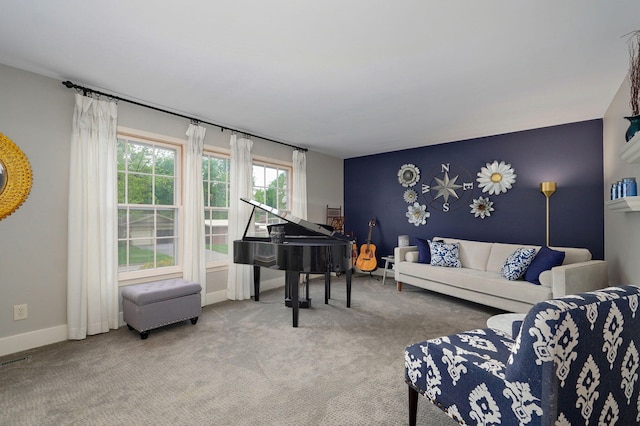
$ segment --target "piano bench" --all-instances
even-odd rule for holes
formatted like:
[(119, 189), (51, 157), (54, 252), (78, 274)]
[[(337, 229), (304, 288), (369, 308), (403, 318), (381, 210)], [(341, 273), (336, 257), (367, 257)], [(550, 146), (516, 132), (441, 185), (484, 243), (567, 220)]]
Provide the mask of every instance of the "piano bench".
[(196, 324), (201, 312), (201, 288), (200, 284), (183, 279), (170, 279), (166, 280), (128, 286), (122, 290), (124, 321), (130, 330), (136, 329), (140, 334), (141, 339), (146, 339), (151, 329), (191, 319), (191, 324)]

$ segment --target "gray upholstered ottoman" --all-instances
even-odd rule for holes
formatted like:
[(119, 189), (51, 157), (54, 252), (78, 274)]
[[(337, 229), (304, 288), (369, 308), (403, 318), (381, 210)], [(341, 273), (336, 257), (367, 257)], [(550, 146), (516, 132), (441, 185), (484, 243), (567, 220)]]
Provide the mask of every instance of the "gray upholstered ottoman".
[(201, 288), (200, 284), (183, 279), (171, 279), (167, 280), (127, 286), (122, 290), (123, 304), (123, 314), (124, 320), (130, 330), (136, 329), (140, 334), (141, 339), (146, 339), (151, 329), (190, 319), (192, 324), (196, 324), (201, 312)]

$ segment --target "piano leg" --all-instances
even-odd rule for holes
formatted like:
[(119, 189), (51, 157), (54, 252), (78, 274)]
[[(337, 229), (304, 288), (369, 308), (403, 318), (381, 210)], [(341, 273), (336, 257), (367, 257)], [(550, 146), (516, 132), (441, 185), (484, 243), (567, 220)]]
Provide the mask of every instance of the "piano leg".
[(292, 323), (293, 327), (298, 327), (299, 301), (299, 294), (298, 286), (300, 275), (300, 271), (286, 271), (286, 277), (287, 285), (289, 289), (289, 295), (291, 299), (292, 317)]
[(258, 266), (254, 265), (254, 299), (255, 301), (259, 301), (260, 288), (260, 266)]
[(331, 288), (330, 276), (331, 272), (325, 272), (325, 304), (329, 303)]
[(350, 308), (351, 302), (351, 287), (352, 269), (348, 269), (346, 272), (346, 287), (347, 295), (346, 293), (347, 301), (347, 307)]

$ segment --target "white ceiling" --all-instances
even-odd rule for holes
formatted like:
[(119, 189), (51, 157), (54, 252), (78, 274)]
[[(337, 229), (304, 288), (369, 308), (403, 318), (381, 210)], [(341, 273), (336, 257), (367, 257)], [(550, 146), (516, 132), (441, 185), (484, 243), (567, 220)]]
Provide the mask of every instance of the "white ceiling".
[(179, 0), (108, 0), (3, 0), (0, 15), (0, 63), (109, 92), (198, 118), (342, 158), (346, 158), (602, 117), (627, 74), (628, 56), (626, 34), (640, 27), (640, 0), (548, 0), (526, 1), (488, 0), (329, 0), (315, 1), (293, 0)]

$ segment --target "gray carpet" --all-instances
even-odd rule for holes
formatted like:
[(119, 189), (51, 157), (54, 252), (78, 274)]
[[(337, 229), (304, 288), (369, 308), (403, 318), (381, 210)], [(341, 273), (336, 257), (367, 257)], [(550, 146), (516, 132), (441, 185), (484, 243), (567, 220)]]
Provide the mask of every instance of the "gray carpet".
[[(314, 279), (311, 286), (312, 308), (300, 311), (299, 328), (291, 327), (291, 311), (282, 304), (283, 289), (264, 292), (260, 301), (225, 302), (205, 307), (198, 323), (194, 326), (187, 322), (152, 331), (147, 341), (125, 327), (81, 341), (68, 341), (0, 358), (0, 424), (19, 425), (407, 425), (407, 389), (403, 379), (405, 346), (425, 339), (485, 326), (486, 318), (500, 311), (408, 286), (398, 293), (392, 279), (383, 287), (380, 282), (364, 277), (354, 278), (351, 309), (345, 307), (345, 283), (343, 277), (333, 279), (330, 305), (324, 305), (323, 281)], [(425, 399), (419, 398), (418, 425), (451, 426), (457, 424)], [(9, 362), (23, 357), (27, 360)]]

